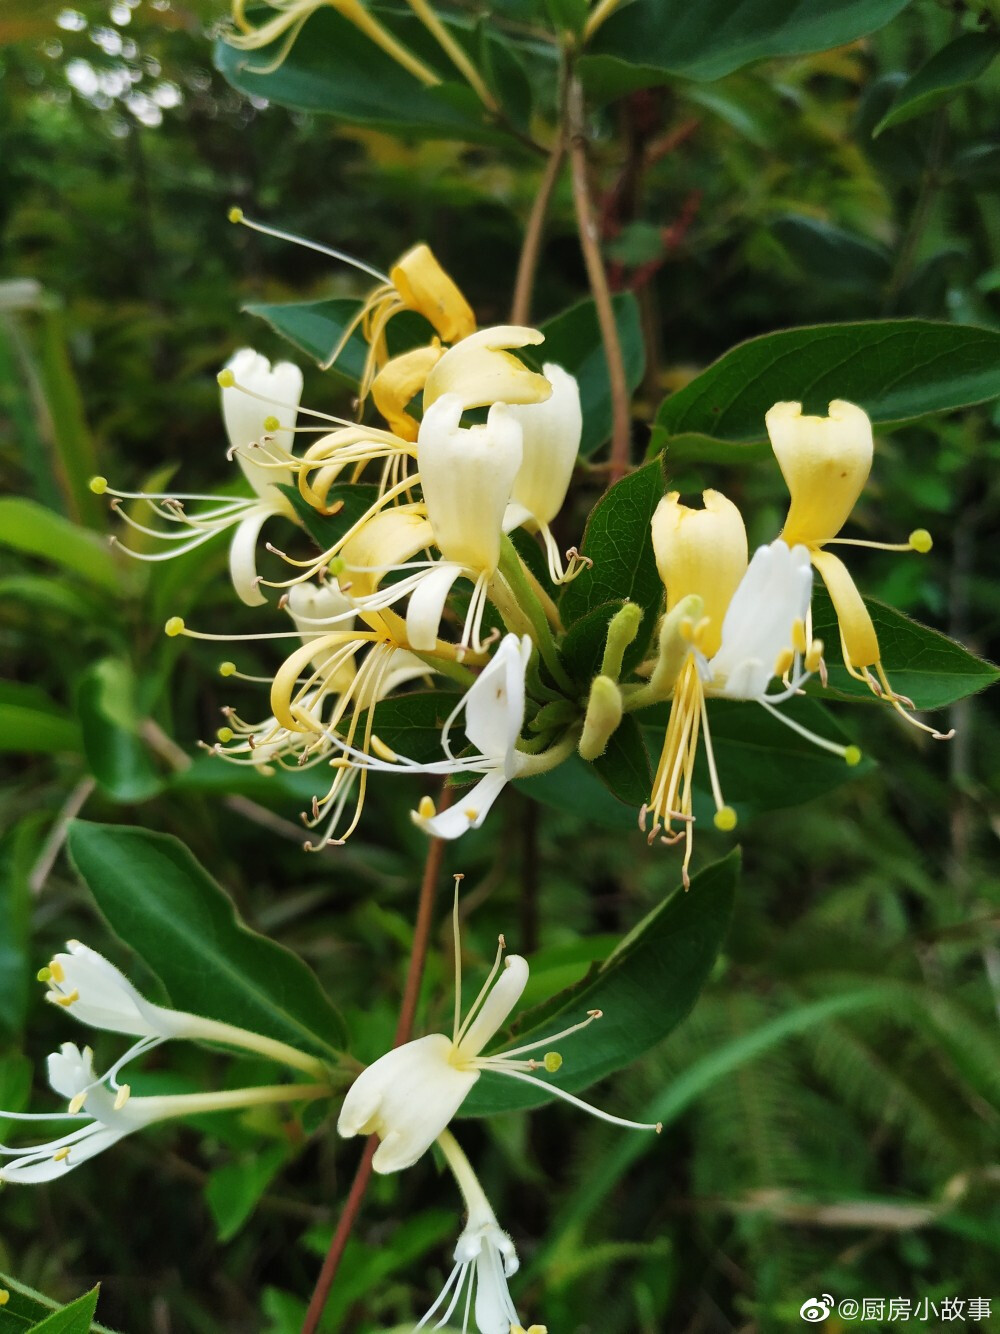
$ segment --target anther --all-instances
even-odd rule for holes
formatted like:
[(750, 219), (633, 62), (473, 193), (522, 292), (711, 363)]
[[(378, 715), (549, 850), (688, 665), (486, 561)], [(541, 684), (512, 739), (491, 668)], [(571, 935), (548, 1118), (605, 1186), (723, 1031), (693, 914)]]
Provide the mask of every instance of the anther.
[(587, 1010), (588, 1017), (595, 1020), (603, 1017), (603, 1010), (598, 1009)]
[(796, 618), (793, 623), (792, 628), (792, 640), (795, 650), (799, 653), (804, 654), (807, 650), (808, 646), (806, 637), (805, 624), (801, 618)]
[(380, 739), (377, 735), (373, 734), (370, 739), (370, 749), (380, 758), (390, 763), (396, 762), (398, 758), (397, 754), (384, 742)]
[(436, 813), (435, 805), (430, 796), (426, 795), (420, 799), (418, 806), (418, 815), (420, 819), (427, 820), (434, 817)]
[(786, 648), (779, 653), (776, 658), (773, 670), (773, 675), (779, 679), (784, 677), (791, 668), (794, 662), (794, 653), (792, 649)]
[(97, 495), (101, 495), (105, 493), (108, 486), (108, 482), (107, 478), (98, 475), (91, 478), (88, 485), (91, 492)]
[(122, 1084), (119, 1089), (114, 1102), (114, 1111), (120, 1111), (128, 1101), (131, 1095), (131, 1089), (129, 1084)]
[(563, 1063), (563, 1058), (558, 1052), (552, 1051), (546, 1053), (543, 1059), (544, 1069), (551, 1074), (557, 1072), (561, 1067)]
[(176, 637), (184, 633), (185, 627), (185, 623), (182, 617), (174, 616), (168, 619), (165, 624), (164, 629), (165, 634), (169, 637)]
[(236, 384), (234, 372), (230, 368), (225, 368), (217, 374), (217, 382), (221, 388), (232, 388)]
[(70, 1151), (69, 1146), (56, 1152), (53, 1156), (53, 1161), (58, 1162), (62, 1162), (68, 1159)]
[(85, 1103), (87, 1095), (87, 1091), (85, 1090), (76, 1094), (70, 1101), (68, 1105), (68, 1111), (70, 1115), (75, 1115), (79, 1113), (83, 1107)]
[(60, 983), (66, 979), (62, 965), (54, 958), (49, 965), (49, 970), (51, 977), (55, 982)]
[(290, 599), (290, 594), (286, 592), (281, 595), (276, 606), (280, 610), (284, 610), (287, 606)]
[(79, 991), (75, 989), (67, 995), (55, 995), (48, 993), (53, 996), (54, 1002), (62, 1006), (68, 1007), (79, 1000)]
[(820, 669), (823, 659), (824, 645), (822, 640), (816, 639), (810, 645), (805, 657), (805, 662), (806, 670), (812, 673)]

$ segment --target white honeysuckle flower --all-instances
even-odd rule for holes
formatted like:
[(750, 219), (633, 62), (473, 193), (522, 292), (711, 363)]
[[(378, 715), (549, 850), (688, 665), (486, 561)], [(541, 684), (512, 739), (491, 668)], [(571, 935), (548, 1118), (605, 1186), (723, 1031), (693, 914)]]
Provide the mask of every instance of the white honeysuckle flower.
[[(222, 411), (230, 444), (229, 457), (235, 457), (255, 493), (252, 498), (176, 492), (161, 493), (129, 492), (110, 487), (103, 476), (91, 480), (92, 491), (112, 496), (112, 507), (134, 531), (168, 545), (151, 553), (121, 546), (127, 554), (145, 561), (162, 561), (194, 550), (224, 531), (232, 530), (229, 558), (230, 573), (237, 596), (250, 606), (265, 603), (256, 573), (256, 548), (261, 529), (268, 518), (279, 515), (294, 519), (294, 510), (277, 485), (293, 483), (291, 447), (302, 387), (302, 372), (292, 363), (277, 363), (273, 368), (267, 359), (247, 347), (237, 352), (218, 377), (222, 390)], [(150, 528), (124, 511), (121, 501), (147, 501), (155, 516), (177, 530)], [(189, 514), (185, 508), (188, 502), (203, 502), (211, 507)], [(280, 424), (278, 411), (288, 424)]]
[(73, 939), (37, 975), (48, 987), (45, 998), (90, 1027), (140, 1038), (122, 1061), (130, 1059), (169, 1039), (202, 1040), (253, 1051), (287, 1065), (315, 1075), (324, 1073), (323, 1062), (282, 1042), (221, 1022), (155, 1004), (145, 999), (124, 974), (100, 953)]
[(490, 1072), (531, 1083), (604, 1120), (630, 1128), (660, 1131), (658, 1125), (633, 1122), (607, 1114), (557, 1087), (537, 1078), (533, 1072), (541, 1067), (553, 1074), (563, 1063), (558, 1053), (549, 1049), (540, 1061), (527, 1055), (580, 1031), (602, 1016), (599, 1010), (589, 1011), (585, 1019), (552, 1036), (492, 1055), (482, 1053), (505, 1023), (521, 997), (529, 977), (529, 965), (521, 955), (504, 956), (505, 942), (501, 935), (495, 962), (478, 996), (465, 1017), (461, 1019), (461, 958), (457, 890), (454, 919), (456, 998), (452, 1036), (430, 1034), (395, 1047), (362, 1071), (346, 1095), (338, 1121), (338, 1132), (345, 1137), (376, 1134), (381, 1141), (372, 1159), (375, 1170), (385, 1174), (410, 1167), (440, 1137), (482, 1073)]
[(525, 1332), (520, 1325), (516, 1308), (510, 1295), (507, 1282), (518, 1270), (519, 1262), (513, 1240), (500, 1228), (493, 1210), (466, 1156), (450, 1132), (444, 1131), (438, 1138), (438, 1143), (455, 1177), (466, 1207), (467, 1221), (454, 1250), (454, 1266), (439, 1296), (416, 1326), (414, 1332), (427, 1327), (431, 1319), (441, 1311), (434, 1329), (446, 1327), (457, 1309), (463, 1310), (462, 1334), (468, 1334), (470, 1314), (474, 1313), (476, 1329), (482, 1334), (546, 1334), (545, 1326), (533, 1325)]
[(66, 1113), (17, 1113), (0, 1110), (0, 1120), (21, 1123), (61, 1121), (83, 1122), (74, 1129), (43, 1144), (13, 1147), (0, 1144), (0, 1183), (39, 1184), (59, 1178), (127, 1136), (155, 1122), (212, 1111), (234, 1110), (296, 1100), (311, 1100), (331, 1093), (327, 1085), (284, 1085), (180, 1095), (131, 1097), (130, 1085), (118, 1082), (117, 1075), (139, 1049), (135, 1047), (102, 1075), (95, 1073), (92, 1050), (67, 1042), (47, 1059), (51, 1089), (69, 1101)]
[[(442, 746), (446, 759), (421, 763), (390, 751), (373, 756), (358, 749), (329, 729), (326, 737), (359, 769), (398, 773), (445, 775), (476, 772), (483, 776), (471, 789), (462, 792), (454, 805), (438, 813), (429, 797), (423, 798), (412, 819), (432, 837), (455, 839), (470, 829), (479, 827), (507, 783), (531, 771), (536, 758), (516, 749), (524, 719), (525, 697), (525, 672), (533, 650), (531, 638), (508, 634), (442, 726)], [(466, 736), (479, 753), (456, 757), (451, 750), (450, 732), (462, 712)]]
[[(716, 492), (706, 492), (706, 508), (696, 511), (678, 504), (675, 496), (668, 497), (667, 524), (653, 531), (660, 573), (668, 582), (668, 612), (661, 635), (660, 660), (671, 660), (673, 697), (670, 717), (650, 800), (639, 816), (644, 831), (648, 814), (653, 820), (647, 837), (671, 844), (684, 839), (686, 847), (682, 873), (686, 885), (693, 844), (692, 779), (694, 757), (702, 736), (716, 811), (715, 827), (728, 832), (736, 826), (736, 812), (723, 799), (708, 723), (706, 700), (713, 697), (755, 701), (788, 727), (854, 765), (861, 753), (813, 734), (774, 707), (796, 694), (822, 663), (823, 643), (811, 640), (807, 631), (812, 584), (810, 553), (804, 545), (788, 546), (781, 538), (758, 549), (747, 566), (742, 521), (734, 505)], [(697, 607), (697, 621), (685, 612), (689, 604)], [(769, 693), (774, 680), (781, 682), (779, 691)]]
[(536, 329), (522, 326), (493, 326), (470, 334), (447, 350), (428, 372), (423, 391), (424, 415), (444, 395), (453, 395), (459, 398), (464, 410), (501, 403), (507, 405), (539, 403), (549, 398), (553, 389), (545, 377), (531, 370), (513, 354), (512, 350), (543, 343), (544, 335)]
[(575, 377), (556, 364), (544, 363), (544, 375), (552, 386), (552, 395), (546, 400), (535, 404), (513, 406), (508, 409), (523, 429), (523, 460), (514, 481), (510, 502), (504, 520), (505, 532), (524, 525), (538, 530), (544, 541), (550, 572), (555, 583), (566, 580), (559, 552), (549, 526), (563, 506), (579, 451), (583, 422), (578, 383)]

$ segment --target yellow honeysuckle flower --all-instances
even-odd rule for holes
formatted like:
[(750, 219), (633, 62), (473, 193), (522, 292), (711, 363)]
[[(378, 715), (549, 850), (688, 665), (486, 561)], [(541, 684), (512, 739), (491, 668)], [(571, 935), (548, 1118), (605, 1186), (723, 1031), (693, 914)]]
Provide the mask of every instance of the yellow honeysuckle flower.
[(536, 329), (518, 326), (495, 326), (471, 334), (450, 348), (431, 370), (424, 385), (423, 404), (425, 413), (437, 400), (447, 394), (459, 398), (463, 411), (495, 404), (520, 405), (542, 403), (552, 395), (552, 385), (544, 375), (532, 371), (514, 356), (512, 350), (544, 342), (544, 335)]
[[(649, 685), (632, 698), (633, 708), (672, 692), (671, 711), (649, 802), (640, 811), (640, 826), (651, 842), (658, 837), (667, 845), (685, 841), (682, 877), (687, 886), (693, 845), (693, 772), (700, 742), (703, 737), (717, 827), (725, 832), (734, 828), (738, 817), (722, 796), (708, 722), (706, 698), (754, 699), (784, 724), (853, 764), (861, 758), (856, 747), (843, 747), (807, 731), (773, 707), (796, 693), (820, 663), (823, 645), (808, 640), (806, 629), (812, 582), (809, 553), (802, 543), (790, 548), (782, 538), (757, 550), (748, 565), (746, 532), (738, 508), (717, 491), (705, 491), (701, 511), (682, 505), (675, 492), (665, 496), (651, 520), (656, 565), (667, 590), (666, 611), (661, 625), (659, 658)], [(782, 681), (781, 691), (767, 693), (774, 677)]]
[(876, 695), (885, 699), (909, 722), (941, 740), (950, 737), (913, 718), (906, 710), (914, 708), (912, 702), (892, 688), (882, 665), (877, 635), (870, 615), (848, 569), (838, 556), (824, 548), (832, 544), (866, 546), (881, 550), (929, 552), (932, 538), (923, 528), (913, 531), (906, 543), (895, 544), (838, 538), (869, 477), (873, 458), (873, 434), (870, 420), (862, 408), (840, 399), (830, 402), (827, 417), (804, 415), (800, 402), (777, 402), (764, 416), (771, 444), (790, 494), (790, 505), (781, 537), (789, 544), (803, 544), (825, 584), (838, 619), (844, 663), (851, 675), (865, 683)]
[(374, 379), (371, 389), (373, 401), (394, 434), (405, 441), (417, 441), (420, 422), (406, 410), (414, 397), (423, 390), (429, 374), (444, 354), (444, 349), (436, 342), (410, 351), (388, 361)]

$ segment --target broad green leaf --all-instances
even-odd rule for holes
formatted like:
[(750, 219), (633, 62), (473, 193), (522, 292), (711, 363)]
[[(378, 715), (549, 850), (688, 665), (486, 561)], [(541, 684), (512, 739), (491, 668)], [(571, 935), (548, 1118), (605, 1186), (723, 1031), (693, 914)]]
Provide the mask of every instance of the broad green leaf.
[(136, 828), (73, 821), (68, 840), (71, 858), (113, 931), (143, 959), (162, 981), (174, 1007), (255, 1031), (324, 1056), (333, 1056), (346, 1040), (342, 1021), (308, 967), (287, 949), (251, 930), (239, 917), (232, 902), (178, 839)]
[(633, 600), (643, 608), (644, 615), (638, 634), (626, 653), (625, 666), (627, 671), (640, 661), (647, 648), (663, 598), (663, 589), (654, 559), (650, 526), (652, 516), (664, 492), (663, 474), (658, 462), (653, 462), (624, 478), (607, 491), (589, 516), (581, 547), (582, 553), (593, 561), (593, 567), (584, 571), (566, 587), (560, 602), (560, 611), (564, 624), (569, 626), (598, 607), (617, 600)]
[(252, 1155), (246, 1155), (211, 1172), (205, 1186), (205, 1197), (213, 1217), (219, 1242), (225, 1244), (238, 1234), (253, 1213), (259, 1200), (290, 1157), (290, 1145), (279, 1143)]
[(96, 1286), (93, 1290), (51, 1314), (32, 1327), (33, 1334), (90, 1334), (100, 1291)]
[(620, 599), (595, 607), (573, 622), (559, 643), (560, 656), (570, 675), (585, 687), (600, 670), (607, 639), (608, 626), (615, 615), (626, 603)]
[(557, 810), (568, 812), (588, 824), (639, 836), (637, 826), (637, 808), (625, 804), (616, 797), (600, 779), (593, 765), (586, 762), (574, 753), (556, 769), (524, 779), (517, 780), (515, 786), (530, 799)]
[[(60, 1308), (56, 1302), (6, 1274), (0, 1272), (0, 1287), (9, 1292), (9, 1300), (0, 1310), (0, 1334), (22, 1334), (26, 1331), (42, 1328), (41, 1323), (69, 1308)], [(91, 1312), (89, 1323), (83, 1327), (82, 1334), (115, 1334), (104, 1325), (93, 1320)], [(79, 1300), (85, 1302), (97, 1293), (96, 1289)]]
[[(951, 411), (1000, 397), (1000, 331), (914, 319), (795, 328), (755, 338), (736, 346), (660, 406), (653, 448), (667, 444), (666, 463), (670, 464), (671, 437), (695, 433), (724, 444), (719, 451), (706, 446), (703, 458), (728, 462), (735, 454), (730, 445), (755, 445), (766, 440), (764, 414), (777, 401), (802, 401), (806, 412), (825, 414), (831, 399), (845, 399), (862, 406), (876, 423), (900, 423), (930, 413)], [(764, 449), (738, 454), (744, 458), (766, 453)]]
[[(910, 699), (918, 709), (938, 709), (986, 688), (1000, 679), (1000, 669), (974, 654), (952, 639), (911, 619), (901, 612), (875, 599), (865, 598), (877, 632), (883, 664), (893, 688)], [(876, 702), (873, 694), (866, 686), (849, 675), (838, 652), (839, 636), (835, 614), (826, 591), (818, 581), (813, 600), (813, 633), (831, 648), (827, 652), (830, 690), (843, 697)]]
[[(31, 1059), (16, 1053), (0, 1056), (0, 1110), (11, 1112), (20, 1112), (26, 1109), (30, 1100), (34, 1071)], [(0, 1117), (0, 1141), (13, 1132), (15, 1136), (23, 1126)], [(0, 1308), (0, 1331), (3, 1331), (2, 1318), (3, 1312)], [(0, 1285), (4, 1281), (0, 1275)]]
[(140, 721), (135, 702), (136, 684), (129, 664), (122, 659), (106, 658), (91, 665), (79, 680), (76, 693), (76, 707), (83, 739), (84, 752), (91, 771), (103, 789), (119, 802), (142, 802), (160, 790), (162, 782), (139, 731)]
[[(0, 843), (0, 1039), (17, 1039), (24, 1025), (28, 1007), (30, 981), (32, 974), (29, 953), (31, 910), (30, 876), (49, 828), (47, 813), (37, 812), (23, 818), (6, 831)], [(12, 1106), (0, 1099), (0, 1108)]]
[(875, 128), (874, 135), (878, 136), (886, 129), (903, 123), (946, 103), (963, 88), (975, 82), (989, 67), (1000, 51), (1000, 35), (993, 31), (963, 33), (937, 52), (903, 84), (896, 94), (888, 111)]
[(603, 93), (616, 95), (627, 89), (665, 82), (670, 74), (700, 80), (715, 80), (756, 60), (824, 50), (850, 42), (883, 26), (904, 8), (909, 0), (801, 0), (792, 6), (780, 0), (746, 0), (738, 5), (729, 0), (703, 0), (694, 6), (679, 0), (640, 0), (619, 9), (601, 26), (580, 66), (587, 84)]
[[(587, 1010), (600, 1009), (604, 1016), (581, 1032), (556, 1044), (565, 1061), (559, 1072), (544, 1079), (565, 1090), (576, 1093), (635, 1060), (664, 1037), (686, 1016), (706, 981), (728, 929), (739, 872), (739, 855), (738, 850), (694, 876), (689, 892), (679, 889), (651, 911), (598, 967), (574, 987), (527, 1014), (515, 1026), (511, 1047), (542, 1040), (585, 1017)], [(482, 1115), (543, 1105), (551, 1096), (542, 1089), (495, 1074), (481, 1076), (462, 1108), (462, 1115)]]
[[(536, 350), (539, 364), (548, 361), (557, 363), (576, 377), (580, 388), (584, 424), (579, 453), (587, 458), (609, 440), (612, 429), (612, 402), (606, 359), (594, 302), (588, 298), (540, 325), (546, 341)], [(633, 393), (642, 380), (645, 368), (645, 346), (640, 324), (637, 301), (631, 293), (620, 293), (613, 298), (616, 320), (629, 391)]]
[(869, 294), (888, 282), (892, 267), (891, 255), (884, 246), (858, 233), (849, 231), (823, 220), (799, 214), (785, 214), (774, 220), (769, 229), (771, 234), (801, 267), (808, 279)]
[[(885, 1002), (891, 994), (874, 987), (803, 1004), (697, 1060), (664, 1090), (653, 1098), (640, 1113), (643, 1119), (659, 1121), (667, 1128), (704, 1092), (748, 1063), (789, 1038), (841, 1016)], [(545, 1242), (544, 1255), (548, 1258), (599, 1206), (632, 1164), (649, 1152), (656, 1153), (657, 1145), (639, 1135), (619, 1137), (592, 1172), (588, 1172), (572, 1198), (571, 1206), (556, 1223)]]
[(76, 720), (35, 686), (18, 682), (0, 682), (0, 752), (46, 753), (79, 752), (81, 745), (81, 734)]
[(106, 591), (120, 593), (124, 580), (106, 540), (31, 500), (19, 497), (0, 498), (0, 544), (25, 554), (43, 559), (75, 574)]
[[(266, 49), (248, 52), (236, 49), (220, 38), (214, 48), (215, 65), (228, 81), (241, 92), (301, 111), (327, 113), (342, 121), (422, 137), (498, 144), (511, 143), (510, 138), (488, 121), (476, 94), (465, 84), (444, 81), (428, 87), (332, 8), (320, 8), (310, 17), (282, 62), (268, 73), (259, 72), (273, 66), (282, 44), (281, 39)], [(372, 6), (373, 15), (438, 76), (450, 80), (454, 71), (415, 18)], [(448, 23), (460, 44), (468, 28)]]
[[(374, 729), (380, 740), (398, 755), (424, 763), (442, 759), (442, 728), (461, 697), (453, 688), (439, 690), (414, 690), (387, 698), (376, 705)], [(461, 715), (453, 724), (450, 734), (450, 742), (453, 752), (460, 756), (465, 743)], [(359, 718), (358, 735), (363, 735), (367, 713), (362, 713)]]

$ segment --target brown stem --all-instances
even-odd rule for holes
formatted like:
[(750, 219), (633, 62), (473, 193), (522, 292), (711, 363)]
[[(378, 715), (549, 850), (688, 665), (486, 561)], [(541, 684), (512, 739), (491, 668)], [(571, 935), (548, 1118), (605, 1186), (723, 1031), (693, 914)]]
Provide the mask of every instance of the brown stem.
[[(431, 839), (425, 861), (408, 970), (394, 1043), (395, 1048), (408, 1041), (412, 1033), (432, 923), (435, 893), (444, 853), (444, 840)], [(367, 1142), (316, 1284), (302, 1328), (302, 1334), (315, 1334), (347, 1243), (360, 1210), (372, 1172), (372, 1159), (379, 1142), (377, 1135), (371, 1135)], [(451, 805), (453, 789), (444, 785), (438, 805), (439, 812)]]
[(586, 141), (583, 114), (583, 95), (578, 79), (573, 75), (568, 87), (568, 113), (573, 194), (581, 247), (600, 327), (608, 368), (612, 405), (611, 482), (619, 480), (628, 471), (631, 437), (629, 396), (621, 346), (610, 291), (598, 240), (599, 235), (587, 178)]
[(552, 148), (530, 212), (520, 255), (510, 318), (511, 324), (523, 326), (528, 323), (545, 222), (554, 189), (559, 177), (565, 155), (565, 142), (561, 133)]

